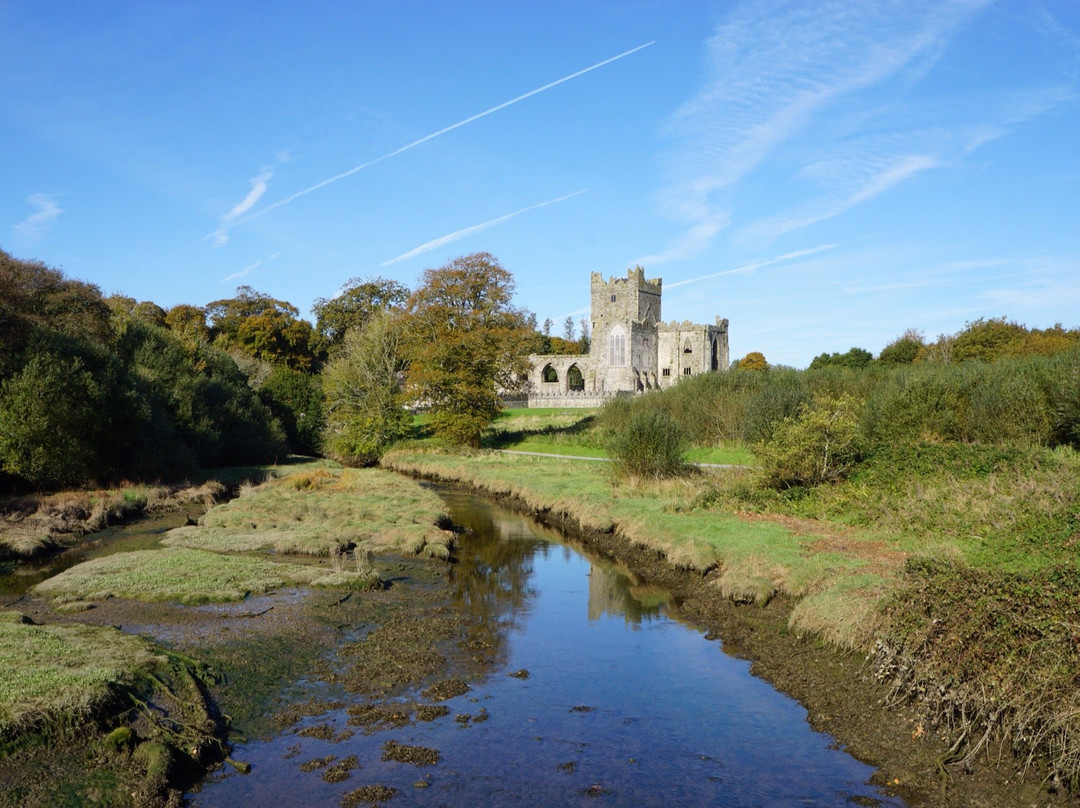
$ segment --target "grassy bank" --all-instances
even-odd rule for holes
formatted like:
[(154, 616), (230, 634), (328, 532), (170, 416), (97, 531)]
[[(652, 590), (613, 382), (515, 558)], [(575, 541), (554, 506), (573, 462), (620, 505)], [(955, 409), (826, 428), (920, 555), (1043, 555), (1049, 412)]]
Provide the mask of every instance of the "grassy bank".
[(682, 479), (644, 483), (617, 482), (605, 465), (483, 452), (469, 455), (403, 449), (385, 456), (384, 465), (404, 472), (460, 482), (495, 495), (516, 497), (537, 513), (567, 516), (587, 530), (610, 531), (663, 553), (672, 564), (701, 571), (720, 597), (762, 604), (779, 593), (791, 598), (790, 630), (869, 656), (896, 700), (920, 704), (927, 730), (954, 746), (940, 763), (957, 771), (1007, 755), (1032, 776), (1076, 784), (1080, 761), (1080, 655), (1075, 616), (1080, 610), (1080, 578), (1074, 558), (1080, 508), (1080, 457), (1068, 449), (1010, 449), (967, 444), (928, 443), (909, 450), (874, 455), (847, 482), (810, 489), (775, 490), (761, 486), (752, 470), (703, 471)]

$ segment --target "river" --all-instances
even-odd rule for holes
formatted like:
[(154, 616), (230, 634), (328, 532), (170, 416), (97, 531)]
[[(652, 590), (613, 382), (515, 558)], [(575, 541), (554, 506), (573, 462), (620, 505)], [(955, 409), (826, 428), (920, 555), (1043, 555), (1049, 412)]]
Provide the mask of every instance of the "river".
[[(875, 769), (852, 758), (830, 736), (812, 730), (801, 705), (750, 674), (748, 662), (725, 655), (721, 643), (671, 617), (665, 592), (639, 584), (629, 572), (587, 557), (538, 524), (465, 492), (441, 490), (455, 524), (469, 528), (459, 543), (452, 575), (456, 607), (480, 614), (499, 636), (495, 665), (465, 693), (442, 703), (450, 709), (443, 718), (331, 741), (298, 736), (296, 726), (276, 737), (237, 746), (234, 756), (253, 765), (249, 775), (224, 768), (187, 797), (197, 806), (337, 806), (348, 793), (362, 806), (359, 788), (373, 784), (398, 790), (386, 803), (415, 806), (904, 806), (868, 783)], [(424, 766), (382, 759), (388, 741), (438, 751), (438, 762)], [(350, 761), (342, 782), (329, 782), (296, 762), (323, 757)], [(318, 719), (344, 728), (349, 720), (344, 709)], [(423, 701), (417, 692), (402, 698)]]

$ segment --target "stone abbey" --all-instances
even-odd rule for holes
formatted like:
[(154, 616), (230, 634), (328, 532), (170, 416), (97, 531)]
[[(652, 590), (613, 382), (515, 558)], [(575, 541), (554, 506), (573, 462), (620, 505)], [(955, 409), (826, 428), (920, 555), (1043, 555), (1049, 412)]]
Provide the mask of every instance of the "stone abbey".
[(717, 317), (714, 325), (693, 324), (688, 321), (664, 323), (661, 318), (662, 279), (645, 279), (643, 268), (637, 267), (628, 271), (626, 278), (610, 277), (606, 281), (601, 273), (591, 273), (591, 348), (587, 355), (532, 355), (528, 399), (529, 407), (558, 406), (596, 406), (611, 397), (668, 388), (687, 376), (727, 370), (729, 365), (728, 320)]

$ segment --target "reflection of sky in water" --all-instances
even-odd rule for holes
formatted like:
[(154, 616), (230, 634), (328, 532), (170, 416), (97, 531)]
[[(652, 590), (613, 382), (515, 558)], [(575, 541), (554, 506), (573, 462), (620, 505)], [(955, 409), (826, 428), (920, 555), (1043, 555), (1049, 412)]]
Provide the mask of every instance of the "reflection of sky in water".
[[(427, 806), (462, 805), (509, 806), (831, 806), (853, 804), (903, 805), (865, 784), (873, 770), (834, 748), (832, 739), (809, 729), (803, 707), (749, 675), (749, 663), (725, 656), (719, 644), (666, 617), (659, 593), (644, 588), (610, 565), (592, 562), (567, 547), (550, 543), (551, 533), (466, 495), (453, 493), (447, 497), (456, 522), (473, 528), (463, 540), (455, 576), (465, 608), (494, 608), (502, 613), (486, 618), (502, 627), (504, 663), (485, 681), (475, 683), (470, 693), (447, 702), (451, 714), (444, 719), (334, 744), (288, 735), (238, 751), (238, 757), (256, 764), (250, 776), (228, 775), (199, 794), (197, 805), (335, 805), (347, 791), (368, 784), (387, 784), (402, 790), (392, 804)], [(357, 755), (361, 765), (344, 784), (328, 785), (316, 773), (299, 773), (298, 762), (327, 755)], [(388, 739), (440, 749), (443, 759), (437, 766), (421, 768), (381, 761), (381, 745)], [(464, 726), (453, 719), (458, 714), (477, 715), (483, 708), (490, 720)], [(281, 759), (299, 741), (303, 750), (293, 761)], [(509, 678), (509, 671), (527, 669), (528, 679)], [(347, 720), (343, 712), (331, 717), (341, 729)], [(470, 579), (472, 571), (490, 575), (484, 582)], [(420, 778), (430, 782), (430, 788), (414, 789)]]

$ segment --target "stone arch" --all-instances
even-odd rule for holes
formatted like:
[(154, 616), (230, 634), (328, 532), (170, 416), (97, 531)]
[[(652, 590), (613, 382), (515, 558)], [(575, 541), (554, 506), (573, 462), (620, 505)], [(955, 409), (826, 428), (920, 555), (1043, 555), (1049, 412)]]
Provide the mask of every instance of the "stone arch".
[(584, 376), (576, 363), (570, 366), (567, 371), (567, 383), (569, 391), (584, 391), (585, 385)]
[(691, 341), (689, 337), (684, 340), (683, 347), (683, 354), (692, 354), (693, 350)]
[(559, 380), (558, 373), (551, 363), (547, 363), (542, 370), (542, 381), (545, 383), (557, 383)]
[(715, 338), (711, 342), (711, 349), (710, 364), (711, 370), (715, 372), (719, 369), (718, 358), (718, 344)]

